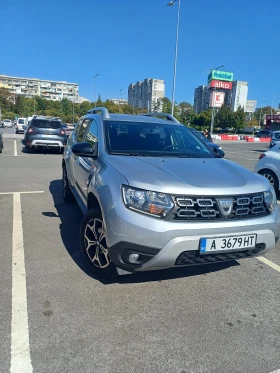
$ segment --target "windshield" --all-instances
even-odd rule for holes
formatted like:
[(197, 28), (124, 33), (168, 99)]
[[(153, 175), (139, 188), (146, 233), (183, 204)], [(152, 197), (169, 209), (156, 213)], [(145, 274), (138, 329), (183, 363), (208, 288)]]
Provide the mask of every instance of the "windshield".
[(57, 129), (61, 128), (61, 122), (59, 121), (39, 119), (33, 119), (31, 124), (33, 127), (40, 128), (46, 128)]
[(18, 124), (24, 124), (25, 123), (24, 119), (19, 119), (18, 122)]
[(106, 141), (107, 150), (111, 154), (153, 156), (181, 157), (202, 158), (212, 158), (214, 155), (204, 142), (197, 138), (192, 132), (182, 125), (178, 125), (161, 123), (131, 122), (117, 122), (105, 121)]
[(273, 133), (274, 138), (279, 139), (280, 139), (280, 132), (274, 132), (274, 135)]

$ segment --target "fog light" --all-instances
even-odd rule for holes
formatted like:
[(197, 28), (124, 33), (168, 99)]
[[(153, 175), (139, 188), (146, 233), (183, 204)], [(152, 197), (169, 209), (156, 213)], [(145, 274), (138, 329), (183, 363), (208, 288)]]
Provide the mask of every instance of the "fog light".
[(130, 254), (128, 259), (130, 263), (137, 263), (137, 262), (139, 258), (139, 254), (137, 254), (133, 253), (135, 254)]

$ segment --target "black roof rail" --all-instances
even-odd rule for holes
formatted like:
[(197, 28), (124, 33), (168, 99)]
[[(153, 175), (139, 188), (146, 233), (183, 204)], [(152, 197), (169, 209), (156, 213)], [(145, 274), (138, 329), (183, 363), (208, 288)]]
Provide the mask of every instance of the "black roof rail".
[(158, 112), (151, 112), (149, 113), (141, 114), (139, 115), (144, 116), (157, 117), (155, 118), (160, 117), (158, 118), (163, 117), (165, 117), (167, 121), (168, 120), (169, 120), (176, 123), (180, 124), (180, 123), (175, 117), (168, 113)]
[(110, 114), (107, 108), (103, 107), (99, 107), (91, 109), (86, 113), (89, 114), (101, 114), (101, 115), (104, 119), (108, 119), (110, 118)]

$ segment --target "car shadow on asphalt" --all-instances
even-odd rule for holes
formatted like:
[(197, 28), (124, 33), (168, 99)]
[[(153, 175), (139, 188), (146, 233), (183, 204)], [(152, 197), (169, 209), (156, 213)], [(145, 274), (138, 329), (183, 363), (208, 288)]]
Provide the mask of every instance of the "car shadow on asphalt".
[(134, 283), (157, 282), (174, 279), (205, 275), (239, 265), (238, 261), (232, 261), (220, 263), (186, 267), (178, 267), (164, 270), (144, 272), (135, 274), (129, 274), (115, 277), (111, 279), (104, 279), (97, 276), (92, 273), (85, 262), (80, 247), (79, 237), (80, 235), (80, 226), (83, 216), (81, 211), (76, 203), (64, 203), (62, 196), (62, 180), (55, 180), (50, 182), (49, 190), (52, 196), (57, 213), (51, 212), (43, 212), (43, 216), (60, 218), (60, 232), (63, 243), (67, 251), (73, 260), (83, 272), (92, 278), (106, 285), (117, 283), (122, 284)]

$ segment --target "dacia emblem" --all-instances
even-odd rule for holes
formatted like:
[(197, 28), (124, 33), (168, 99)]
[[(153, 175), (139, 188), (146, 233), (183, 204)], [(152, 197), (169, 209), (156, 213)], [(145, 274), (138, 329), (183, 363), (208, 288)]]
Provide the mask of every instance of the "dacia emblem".
[(216, 200), (218, 204), (219, 209), (221, 213), (224, 217), (230, 216), (232, 212), (234, 203), (233, 200), (233, 198), (217, 198)]

